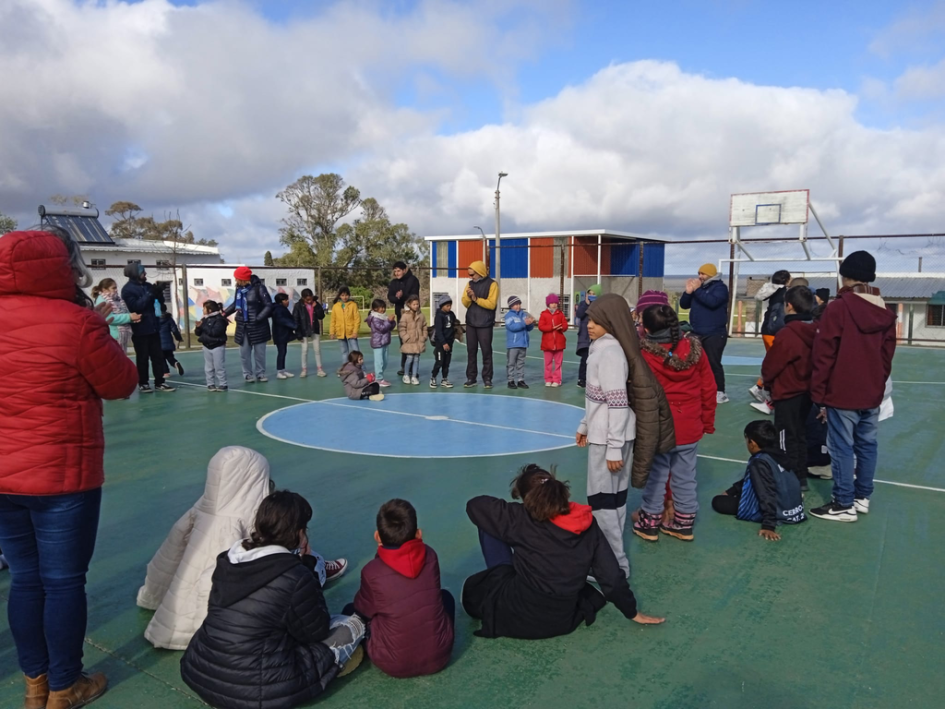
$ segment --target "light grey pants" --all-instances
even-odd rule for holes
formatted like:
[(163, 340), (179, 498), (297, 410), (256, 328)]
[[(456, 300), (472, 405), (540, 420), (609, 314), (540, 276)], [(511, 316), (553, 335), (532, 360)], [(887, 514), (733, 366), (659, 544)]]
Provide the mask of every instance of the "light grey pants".
[(203, 348), (206, 383), (208, 387), (216, 386), (221, 387), (227, 387), (227, 381), (225, 367), (225, 355), (226, 349), (224, 345), (213, 349)]
[(310, 345), (314, 352), (317, 369), (322, 370), (322, 363), (320, 343), (320, 334), (314, 334), (310, 337), (302, 338), (301, 350), (302, 372), (307, 371), (308, 367), (308, 351)]
[(266, 373), (266, 343), (261, 343), (254, 345), (250, 344), (248, 334), (240, 346), (240, 354), (243, 377), (247, 380), (251, 379), (255, 376), (257, 378), (264, 377)]
[(509, 382), (515, 382), (524, 381), (524, 374), (526, 354), (527, 350), (524, 348), (509, 348), (507, 351), (508, 364), (507, 362), (507, 374)]
[(587, 498), (594, 516), (609, 543), (622, 570), (629, 577), (629, 561), (624, 549), (624, 532), (627, 515), (626, 508), (633, 454), (633, 441), (624, 442), (622, 450), (623, 465), (619, 472), (615, 473), (610, 472), (607, 466), (607, 446), (597, 444), (588, 444)]
[(663, 512), (667, 481), (672, 477), (671, 486), (674, 506), (677, 511), (684, 514), (694, 514), (699, 511), (696, 491), (697, 443), (675, 447), (666, 454), (659, 454), (654, 457), (648, 480), (642, 495), (642, 509), (649, 514), (659, 514)]

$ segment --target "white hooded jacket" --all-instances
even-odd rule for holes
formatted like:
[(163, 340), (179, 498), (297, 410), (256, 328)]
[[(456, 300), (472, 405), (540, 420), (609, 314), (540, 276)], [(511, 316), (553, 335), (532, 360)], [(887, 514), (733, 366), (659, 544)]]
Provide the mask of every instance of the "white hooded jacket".
[(148, 565), (146, 579), (137, 596), (137, 606), (156, 611), (145, 632), (145, 637), (156, 647), (184, 651), (206, 616), (212, 576), (218, 554), (228, 550), (238, 541), (249, 537), (256, 512), (263, 499), (269, 494), (269, 464), (265, 457), (253, 450), (239, 446), (223, 447), (209, 462), (205, 491), (196, 504), (175, 523), (167, 538)]

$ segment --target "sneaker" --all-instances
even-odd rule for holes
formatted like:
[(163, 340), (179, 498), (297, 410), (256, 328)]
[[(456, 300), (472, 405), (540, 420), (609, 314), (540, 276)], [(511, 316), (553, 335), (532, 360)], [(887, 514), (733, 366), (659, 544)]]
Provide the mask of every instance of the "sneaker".
[(767, 400), (764, 394), (764, 390), (756, 384), (749, 389), (750, 395), (758, 402), (764, 403)]
[(72, 709), (78, 707), (83, 707), (92, 702), (104, 694), (108, 686), (107, 678), (100, 673), (89, 675), (83, 675), (70, 687), (64, 690), (50, 691), (46, 705), (46, 709)]
[(552, 382), (546, 381), (545, 383), (545, 387), (550, 387), (552, 386)]
[(300, 378), (307, 378), (308, 374), (307, 369), (302, 369), (300, 373)]
[(138, 390), (140, 394), (152, 393), (153, 389), (149, 385), (145, 384), (146, 385), (139, 385)]
[(559, 382), (552, 382), (551, 386), (556, 388), (561, 386), (561, 383)]
[(586, 382), (582, 380), (577, 381), (577, 385), (578, 387), (583, 389), (586, 388)]
[(808, 476), (826, 480), (832, 480), (832, 466), (829, 465), (825, 466), (809, 466)]
[(436, 379), (431, 378), (430, 383), (429, 385), (431, 389), (437, 389), (438, 385)]
[(402, 379), (403, 383), (408, 385), (411, 384), (411, 377), (407, 375), (403, 375)]
[(443, 379), (440, 385), (444, 388), (453, 388), (454, 385), (448, 380), (447, 379)]
[(371, 395), (369, 396), (369, 400), (374, 401), (382, 401), (385, 399), (385, 395), (382, 393), (376, 393), (378, 394)]
[(264, 383), (268, 382), (268, 378), (265, 376), (260, 376), (259, 378), (258, 376), (256, 381), (260, 383)]
[(385, 379), (382, 379), (378, 381), (378, 385), (383, 388), (386, 388), (392, 386), (390, 382)]
[(525, 381), (520, 381), (518, 382), (517, 383), (517, 387), (520, 389), (528, 389), (529, 387)]
[(517, 383), (513, 381), (509, 381), (507, 385), (509, 389), (516, 389), (518, 388)]
[(359, 644), (352, 653), (351, 657), (345, 663), (341, 668), (335, 677), (344, 677), (352, 673), (363, 661), (365, 654), (363, 646)]
[(257, 380), (253, 377), (244, 377), (245, 383), (248, 384), (254, 384)]
[(750, 404), (751, 407), (756, 410), (765, 415), (773, 415), (774, 409), (772, 405), (766, 401), (756, 402)]
[(852, 505), (845, 507), (838, 505), (834, 500), (822, 506), (817, 508), (812, 508), (809, 512), (810, 515), (822, 519), (841, 522), (857, 522), (857, 509)]
[(726, 393), (718, 390), (717, 395), (717, 404), (729, 403), (730, 400)]
[(288, 377), (285, 373), (281, 372), (277, 373), (276, 378), (279, 380), (283, 380), (288, 379)]
[(287, 372), (283, 372), (284, 377), (287, 378), (294, 378), (295, 375), (291, 373), (286, 371)]
[(176, 388), (172, 387), (165, 383), (161, 383), (163, 384), (154, 387), (155, 391), (170, 392), (175, 392)]
[(340, 558), (338, 559), (325, 561), (326, 577), (326, 583), (336, 580), (345, 574), (348, 567), (348, 560), (344, 558)]
[(228, 390), (228, 386), (218, 386), (214, 388), (216, 392), (227, 392)]
[(176, 362), (176, 368), (180, 376), (184, 376), (185, 372), (183, 367), (180, 361)]
[(321, 368), (320, 367), (317, 371), (317, 377), (322, 378), (328, 377), (325, 371)]
[(415, 386), (420, 384), (419, 378), (415, 376), (412, 376), (410, 380), (410, 384)]
[(406, 371), (402, 369), (397, 372), (398, 377), (399, 376), (404, 376), (405, 372)]
[(493, 383), (490, 381), (484, 381), (484, 388), (488, 390), (493, 388)]
[(477, 382), (474, 380), (467, 380), (464, 385), (464, 388), (474, 388), (477, 386)]
[(856, 498), (854, 501), (854, 508), (858, 514), (868, 514), (870, 501), (868, 498)]
[(217, 388), (215, 387), (217, 386), (210, 384), (212, 385), (207, 385), (207, 390), (210, 392), (215, 392)]

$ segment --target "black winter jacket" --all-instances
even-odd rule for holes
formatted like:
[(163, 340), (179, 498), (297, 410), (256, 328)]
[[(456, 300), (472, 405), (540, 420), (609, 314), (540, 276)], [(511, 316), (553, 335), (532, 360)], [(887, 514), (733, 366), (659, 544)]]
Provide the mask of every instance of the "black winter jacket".
[[(407, 300), (412, 295), (420, 296), (420, 283), (418, 278), (408, 269), (401, 279), (392, 279), (389, 285), (388, 296), (388, 301), (394, 305), (396, 318), (398, 323)], [(402, 292), (400, 299), (396, 295), (398, 291)]]
[(786, 459), (784, 453), (778, 449), (765, 449), (753, 455), (750, 459), (743, 479), (735, 483), (725, 494), (739, 499), (737, 519), (762, 523), (762, 529), (774, 531), (778, 524), (795, 524), (806, 520), (799, 481), (794, 473), (786, 469)]
[(122, 288), (121, 295), (130, 312), (141, 314), (141, 320), (131, 323), (133, 336), (142, 336), (160, 333), (160, 320), (156, 313), (155, 302), (161, 305), (165, 302), (162, 289), (157, 285), (135, 279), (127, 282)]
[(458, 323), (458, 319), (452, 311), (447, 312), (437, 309), (434, 318), (434, 326), (433, 341), (436, 346), (440, 347), (444, 344), (448, 344), (452, 350), (455, 339), (455, 327)]
[(579, 320), (579, 326), (576, 352), (580, 353), (584, 350), (589, 350), (591, 342), (587, 327), (587, 319), (586, 314), (590, 304), (582, 299), (576, 308), (576, 316)]
[(182, 341), (182, 336), (179, 327), (172, 317), (169, 316), (160, 318), (159, 323), (161, 342), (161, 347), (163, 351), (172, 351), (176, 350), (175, 340), (178, 343)]
[(218, 312), (205, 317), (202, 321), (202, 325), (197, 326), (195, 330), (198, 340), (202, 345), (208, 349), (214, 349), (225, 346), (227, 342), (227, 334), (228, 320), (220, 313)]
[(321, 693), (338, 672), (333, 653), (322, 641), (328, 636), (330, 617), (318, 579), (299, 556), (289, 553), (279, 553), (237, 564), (231, 563), (225, 551), (218, 556), (208, 606), (208, 615), (192, 639), (181, 660), (181, 676), (185, 683), (210, 705), (219, 709), (289, 709), (310, 701)]
[(286, 307), (275, 303), (272, 310), (272, 337), (274, 344), (280, 344), (287, 343), (297, 339), (296, 330), (296, 322), (291, 311)]
[(313, 304), (313, 318), (309, 319), (307, 308), (304, 302), (301, 300), (295, 304), (293, 311), (293, 316), (295, 320), (298, 336), (307, 338), (317, 334), (320, 335), (322, 331), (322, 322), (325, 317), (325, 312), (321, 303), (316, 300)]
[(785, 325), (785, 303), (786, 287), (781, 287), (767, 299), (768, 305), (764, 315), (761, 331), (763, 335), (775, 336)]
[(236, 313), (236, 329), (235, 340), (238, 345), (242, 345), (247, 334), (251, 345), (269, 342), (271, 335), (269, 319), (272, 313), (273, 303), (266, 287), (256, 275), (252, 275), (250, 285), (246, 296), (248, 321), (244, 323), (242, 311), (237, 309), (235, 301), (224, 311), (227, 317)]
[[(471, 521), (482, 531), (510, 545), (514, 550), (513, 565), (500, 565), (471, 576), (464, 584), (462, 603), (468, 614), (482, 620), (482, 628), (474, 634), (484, 637), (547, 638), (570, 633), (582, 623), (593, 624), (597, 612), (610, 600), (628, 619), (637, 616), (637, 603), (609, 544), (587, 506), (571, 504), (575, 523), (582, 519), (584, 523), (570, 530), (551, 522), (536, 522), (521, 504), (508, 502), (489, 496), (472, 498), (467, 504), (467, 513)], [(603, 593), (586, 583), (588, 573), (596, 577)]]

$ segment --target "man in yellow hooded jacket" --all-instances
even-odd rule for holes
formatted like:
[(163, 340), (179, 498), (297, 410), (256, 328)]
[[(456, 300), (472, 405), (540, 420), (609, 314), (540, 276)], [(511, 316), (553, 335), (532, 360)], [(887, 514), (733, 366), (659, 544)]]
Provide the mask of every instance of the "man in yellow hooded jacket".
[(466, 340), (468, 357), (465, 388), (472, 388), (477, 385), (478, 371), (478, 348), (482, 348), (482, 370), (483, 382), (486, 389), (491, 389), (493, 385), (493, 337), (498, 301), (498, 287), (495, 281), (488, 277), (488, 269), (482, 261), (475, 261), (468, 267), (469, 282), (460, 300), (466, 309)]

